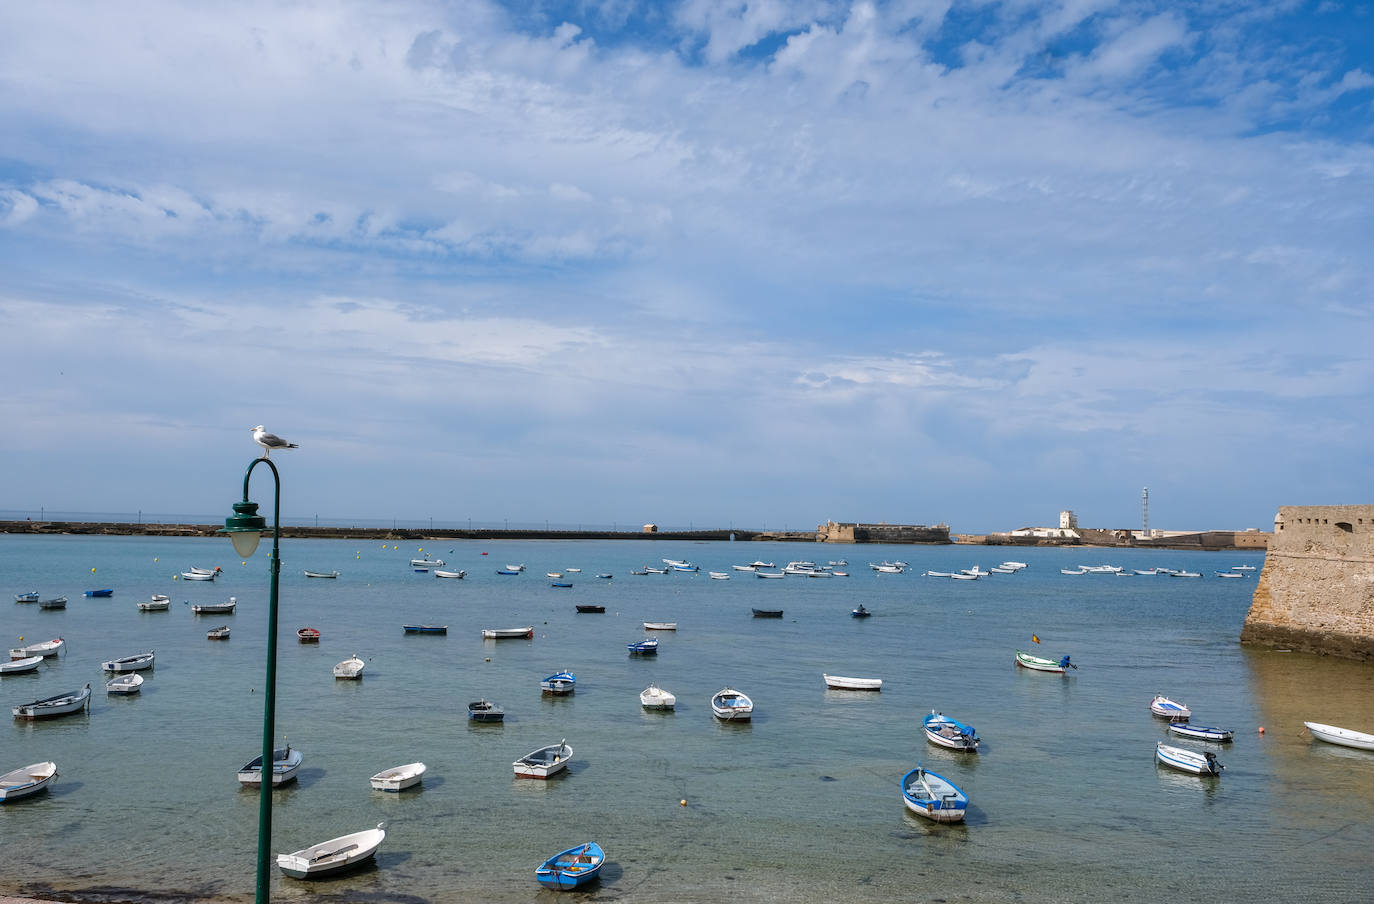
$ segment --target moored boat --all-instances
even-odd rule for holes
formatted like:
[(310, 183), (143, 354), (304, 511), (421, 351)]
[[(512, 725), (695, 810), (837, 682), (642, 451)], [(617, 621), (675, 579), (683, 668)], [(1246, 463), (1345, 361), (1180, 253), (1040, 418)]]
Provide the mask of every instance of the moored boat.
[(627, 644), (627, 649), (631, 655), (655, 655), (658, 650), (659, 641), (652, 638), (647, 638), (641, 641), (633, 642)]
[(1182, 748), (1166, 745), (1161, 742), (1156, 746), (1156, 760), (1161, 764), (1181, 771), (1199, 775), (1219, 775), (1224, 766), (1217, 762), (1215, 754), (1209, 751), (1196, 752)]
[(507, 569), (497, 569), (496, 573), (499, 575), (510, 576), (515, 576), (520, 574), (521, 572), (517, 570)]
[(823, 673), (823, 679), (827, 687), (834, 689), (876, 691), (880, 691), (882, 686), (882, 679), (876, 678), (867, 678), (840, 676), (832, 675)]
[(1067, 669), (1077, 669), (1076, 665), (1070, 662), (1070, 657), (1066, 655), (1057, 660), (1038, 657), (1020, 650), (1016, 650), (1016, 665), (1035, 671), (1041, 671), (1055, 673), (1066, 673)]
[(1183, 721), (1172, 721), (1168, 726), (1169, 731), (1181, 736), (1198, 740), (1222, 742), (1232, 741), (1234, 737), (1234, 731), (1218, 727), (1202, 726)]
[(398, 792), (420, 783), (426, 770), (426, 765), (422, 762), (416, 762), (384, 770), (370, 777), (370, 787), (374, 790), (389, 792)]
[(1365, 750), (1374, 750), (1374, 734), (1361, 732), (1325, 724), (1305, 721), (1303, 724), (1312, 735), (1319, 740), (1336, 745)]
[(33, 764), (10, 771), (0, 776), (0, 802), (6, 802), (35, 794), (50, 786), (58, 775), (55, 763), (48, 761)]
[(136, 672), (129, 672), (115, 677), (106, 682), (107, 693), (123, 695), (130, 695), (139, 693), (144, 682), (144, 677)]
[(213, 571), (192, 569), (194, 570), (182, 572), (180, 576), (182, 580), (191, 581), (213, 581), (216, 577), (218, 573), (218, 569)]
[(583, 614), (605, 614), (605, 606), (596, 604), (575, 605), (576, 612)]
[(755, 573), (756, 577), (763, 579), (781, 579), (786, 577), (785, 572), (771, 572), (756, 570)]
[(35, 655), (0, 663), (0, 675), (28, 673), (35, 670), (42, 661), (43, 657)]
[(729, 580), (731, 576), (727, 573), (721, 572), (708, 572), (710, 579), (715, 580)]
[(10, 649), (9, 654), (12, 660), (28, 658), (32, 656), (49, 657), (57, 655), (64, 647), (65, 643), (62, 637), (58, 637), (51, 640), (32, 644), (26, 646)]
[[(274, 749), (270, 780), (272, 785), (279, 785), (287, 783), (295, 779), (303, 759), (301, 752), (288, 745), (283, 748)], [(262, 784), (262, 762), (264, 758), (260, 755), (251, 760), (238, 770), (237, 779), (241, 784)]]
[(557, 744), (540, 748), (515, 761), (513, 765), (514, 775), (518, 778), (545, 779), (566, 769), (568, 761), (574, 751), (564, 740)]
[(573, 586), (572, 582), (562, 581), (551, 581), (550, 586), (554, 588), (566, 589), (574, 587)]
[(933, 710), (930, 715), (923, 717), (923, 724), (927, 740), (937, 745), (953, 749), (976, 752), (980, 741), (973, 726), (963, 723), (958, 720)]
[(39, 607), (43, 610), (58, 610), (66, 608), (68, 601), (65, 596), (62, 596), (39, 601)]
[(644, 630), (652, 630), (673, 631), (677, 630), (677, 622), (644, 622), (643, 625)]
[(777, 618), (779, 619), (783, 617), (784, 610), (780, 609), (766, 609), (752, 608), (752, 614), (754, 618)]
[(675, 709), (675, 695), (652, 684), (639, 694), (642, 707), (648, 709)]
[(336, 570), (329, 572), (320, 572), (308, 570), (304, 570), (304, 574), (306, 578), (326, 579), (337, 579), (340, 573)]
[(200, 604), (192, 605), (191, 608), (192, 612), (198, 615), (211, 614), (233, 614), (236, 606), (236, 597), (230, 597), (228, 601), (219, 603)]
[(120, 672), (138, 671), (153, 668), (155, 657), (154, 650), (149, 652), (102, 662), (101, 667), (103, 671)]
[(502, 707), (484, 699), (468, 703), (468, 716), (471, 721), (478, 722), (503, 722), (505, 713)]
[(384, 822), (378, 824), (376, 828), (337, 837), (289, 854), (278, 854), (276, 860), (278, 867), (285, 875), (299, 879), (312, 879), (327, 875), (334, 875), (360, 865), (373, 858), (386, 835)]
[(597, 878), (605, 859), (603, 848), (594, 842), (588, 842), (565, 850), (543, 862), (536, 870), (536, 879), (542, 886), (555, 890), (570, 890), (586, 885)]
[(88, 706), (91, 693), (90, 686), (88, 682), (82, 689), (57, 695), (12, 707), (13, 718), (30, 720), (65, 715), (79, 711)]
[(296, 632), (300, 643), (318, 643), (322, 633), (316, 628), (307, 626), (299, 628)]
[(167, 611), (170, 606), (170, 599), (167, 595), (155, 594), (148, 601), (136, 603), (139, 611)]
[(1188, 721), (1191, 715), (1191, 711), (1186, 705), (1172, 700), (1162, 695), (1156, 695), (1150, 702), (1149, 707), (1152, 714), (1158, 717), (1180, 721)]
[(534, 627), (531, 625), (523, 627), (499, 629), (482, 629), (482, 638), (487, 639), (533, 638)]
[(207, 639), (214, 640), (226, 640), (230, 638), (231, 630), (228, 625), (221, 625), (207, 630)]
[(360, 679), (365, 668), (365, 662), (355, 654), (349, 658), (337, 663), (333, 668), (333, 674), (336, 679), (349, 679), (353, 680)]
[(17, 593), (15, 597), (15, 603), (29, 603), (38, 602), (40, 598), (40, 594), (36, 591)]
[(566, 695), (574, 692), (576, 680), (574, 674), (567, 670), (562, 670), (540, 681), (541, 692), (557, 695)]
[(866, 618), (871, 616), (873, 614), (861, 604), (856, 608), (851, 611), (851, 616), (855, 618)]
[(447, 625), (408, 624), (403, 626), (404, 633), (412, 634), (427, 634), (446, 635), (447, 631)]
[(951, 823), (963, 821), (968, 804), (968, 797), (958, 786), (944, 777), (918, 766), (904, 775), (900, 782), (904, 804), (910, 812), (936, 822)]
[(441, 559), (433, 559), (427, 557), (423, 558), (415, 558), (410, 560), (411, 567), (432, 568), (437, 568), (446, 565), (445, 561)]
[(753, 701), (745, 694), (727, 686), (714, 695), (711, 700), (711, 706), (714, 716), (723, 721), (751, 721), (754, 707)]
[(466, 570), (452, 571), (437, 570), (433, 571), (436, 578), (455, 579), (460, 579), (464, 578), (466, 574)]

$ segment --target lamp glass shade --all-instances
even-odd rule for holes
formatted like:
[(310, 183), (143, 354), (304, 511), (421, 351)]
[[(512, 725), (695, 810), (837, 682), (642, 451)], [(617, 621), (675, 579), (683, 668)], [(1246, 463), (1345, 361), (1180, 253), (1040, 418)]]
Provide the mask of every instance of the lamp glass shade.
[(261, 536), (260, 532), (253, 530), (230, 531), (230, 538), (236, 552), (240, 558), (245, 559), (251, 557), (258, 547)]
[(246, 501), (233, 504), (235, 514), (225, 520), (225, 527), (218, 532), (229, 534), (235, 549), (239, 556), (245, 559), (251, 556), (259, 544), (262, 532), (266, 527), (266, 520), (257, 514), (258, 504)]

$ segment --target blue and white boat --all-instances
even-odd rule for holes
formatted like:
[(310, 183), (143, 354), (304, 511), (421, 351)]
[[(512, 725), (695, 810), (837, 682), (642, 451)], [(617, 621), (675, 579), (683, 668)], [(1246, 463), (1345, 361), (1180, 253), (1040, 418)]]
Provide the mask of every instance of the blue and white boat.
[(1215, 754), (1209, 751), (1199, 752), (1157, 743), (1156, 758), (1158, 763), (1188, 773), (1199, 775), (1218, 776), (1224, 767), (1217, 762)]
[(976, 752), (980, 741), (973, 726), (963, 723), (958, 720), (933, 710), (930, 715), (923, 717), (923, 724), (928, 741), (947, 748)]
[(873, 614), (861, 604), (856, 608), (851, 611), (851, 616), (855, 618), (867, 618)]
[(536, 878), (542, 886), (555, 890), (568, 890), (577, 888), (596, 879), (604, 862), (604, 850), (594, 842), (588, 842), (565, 850), (545, 861), (536, 871)]
[(111, 597), (113, 592), (113, 588), (108, 588), (104, 589), (90, 590), (85, 591), (84, 595), (87, 597)]
[(904, 775), (900, 783), (905, 806), (913, 813), (936, 822), (950, 823), (963, 821), (969, 798), (957, 785), (941, 776), (919, 766)]
[(1185, 722), (1191, 718), (1191, 710), (1185, 705), (1162, 695), (1156, 695), (1149, 704), (1150, 710), (1156, 717)]
[(499, 569), (495, 572), (499, 575), (503, 575), (510, 576), (519, 575), (521, 571), (508, 568), (503, 569)]
[(554, 588), (572, 588), (573, 584), (570, 582), (560, 581), (551, 581), (550, 586)]
[(658, 648), (658, 640), (651, 638), (647, 638), (641, 641), (633, 642), (626, 645), (631, 655), (656, 655)]
[(555, 695), (565, 695), (575, 692), (575, 676), (570, 671), (564, 670), (547, 677), (540, 682), (541, 691)]
[(31, 591), (22, 593), (16, 594), (15, 599), (16, 603), (27, 603), (38, 602), (40, 598), (40, 594), (36, 591)]
[(1168, 730), (1178, 735), (1198, 740), (1222, 742), (1228, 742), (1234, 740), (1234, 731), (1223, 728), (1195, 725), (1188, 722), (1178, 721), (1168, 724)]

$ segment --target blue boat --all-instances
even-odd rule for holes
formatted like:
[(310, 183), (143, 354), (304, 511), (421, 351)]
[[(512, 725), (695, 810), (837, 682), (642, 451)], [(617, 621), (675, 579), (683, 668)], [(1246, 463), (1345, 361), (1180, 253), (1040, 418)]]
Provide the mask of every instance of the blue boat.
[(1224, 742), (1234, 741), (1234, 730), (1218, 727), (1197, 725), (1186, 722), (1175, 722), (1169, 722), (1168, 729), (1172, 733), (1198, 740)]
[(496, 573), (499, 575), (518, 575), (521, 573), (519, 570), (507, 569), (498, 569)]
[(113, 589), (100, 589), (98, 590), (87, 590), (84, 595), (87, 597), (112, 597)]
[(575, 676), (570, 671), (564, 670), (549, 676), (540, 682), (540, 686), (543, 692), (556, 695), (562, 695), (572, 693), (575, 689)]
[(610, 573), (599, 573), (596, 578), (603, 579), (612, 579), (613, 575)]
[(856, 608), (851, 611), (851, 616), (855, 618), (865, 618), (869, 617), (873, 614), (861, 604)]
[(415, 624), (407, 624), (403, 626), (404, 632), (408, 634), (431, 634), (446, 635), (447, 631), (447, 625)]
[(922, 719), (927, 738), (931, 743), (954, 749), (976, 752), (980, 740), (972, 726), (938, 712), (933, 711)]
[(952, 782), (919, 766), (904, 775), (900, 783), (905, 806), (913, 813), (936, 822), (949, 823), (963, 821), (968, 803), (968, 796)]
[(556, 588), (570, 588), (574, 585), (570, 582), (566, 582), (554, 581), (549, 586)]
[(555, 890), (569, 890), (577, 888), (596, 879), (604, 862), (604, 850), (594, 841), (572, 847), (559, 853), (545, 861), (536, 871), (536, 877), (540, 884), (547, 888)]
[(653, 655), (657, 653), (658, 641), (652, 638), (647, 638), (644, 640), (627, 644), (627, 648), (632, 655)]

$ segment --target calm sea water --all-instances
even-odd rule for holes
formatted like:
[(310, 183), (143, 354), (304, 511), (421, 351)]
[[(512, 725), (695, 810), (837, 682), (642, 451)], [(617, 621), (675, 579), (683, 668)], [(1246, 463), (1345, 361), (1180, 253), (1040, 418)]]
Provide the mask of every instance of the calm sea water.
[[(422, 548), (469, 572), (462, 582), (414, 573), (407, 562), (422, 547), (292, 539), (283, 543), (277, 733), (306, 755), (298, 783), (275, 794), (274, 849), (281, 852), (388, 821), (389, 835), (373, 869), (314, 885), (273, 876), (278, 900), (551, 901), (532, 879), (540, 860), (582, 839), (599, 840), (610, 860), (590, 901), (1153, 901), (1165, 896), (1362, 901), (1374, 881), (1374, 756), (1311, 741), (1303, 719), (1374, 731), (1374, 668), (1324, 658), (1244, 649), (1237, 642), (1255, 580), (1217, 581), (1214, 570), (1263, 561), (1252, 553), (616, 542), (433, 543)], [(257, 799), (233, 775), (260, 748), (268, 551), (242, 565), (224, 540), (0, 536), (0, 633), (7, 645), (64, 636), (69, 651), (31, 675), (0, 679), (5, 707), (92, 684), (90, 713), (0, 728), (0, 769), (54, 759), (62, 776), (50, 793), (0, 808), (1, 892), (107, 898), (125, 888), (160, 897), (246, 899), (253, 894)], [(1215, 746), (1226, 773), (1211, 781), (1156, 768), (1152, 748), (1168, 734), (1146, 707), (1155, 692), (1188, 702), (1197, 722), (1235, 728), (1235, 744)], [(937, 827), (904, 812), (897, 780), (919, 762), (960, 784), (972, 798), (966, 825)], [(848, 557), (850, 579), (709, 580), (735, 562)], [(980, 755), (962, 755), (928, 746), (919, 719), (934, 707), (975, 725), (985, 742)], [(100, 661), (154, 648), (158, 665), (136, 698), (105, 696)], [(564, 737), (576, 752), (568, 774), (547, 783), (513, 779), (511, 760)], [(1207, 578), (1063, 576), (1060, 567), (1100, 563), (1191, 568)], [(1012, 654), (1038, 634), (1043, 655), (1071, 654), (1081, 669), (1066, 678), (1015, 669)], [(746, 691), (757, 703), (752, 725), (721, 725), (710, 716), (709, 697), (726, 684)], [(368, 789), (371, 773), (418, 759), (430, 767), (421, 789), (390, 796)], [(1006, 556), (1031, 563), (1026, 571), (963, 583), (919, 576), (922, 571), (993, 565)], [(678, 621), (655, 660), (627, 656), (644, 620)], [(821, 672), (884, 679), (881, 694), (826, 691)], [(566, 666), (579, 676), (574, 697), (541, 699), (538, 679)], [(628, 572), (666, 556), (699, 562), (703, 573), (637, 577)], [(678, 695), (676, 713), (643, 712), (636, 695), (652, 681)], [(473, 726), (465, 704), (482, 696), (506, 707), (504, 726)], [(65, 613), (8, 602), (27, 589), (70, 597)], [(482, 641), (480, 628), (535, 624), (534, 640)], [(368, 662), (362, 682), (335, 681), (331, 666), (355, 652)], [(186, 602), (238, 599), (236, 615), (195, 617)], [(226, 568), (215, 584), (171, 580), (191, 564)], [(139, 613), (134, 605), (156, 591), (173, 596), (171, 612)], [(876, 575), (864, 565), (889, 557), (912, 563), (907, 575)], [(405, 622), (448, 624), (448, 636), (404, 636)], [(552, 589), (543, 573), (581, 566), (572, 589)], [(294, 630), (308, 624), (323, 631), (318, 647), (296, 644)], [(223, 621), (234, 628), (229, 642), (208, 642), (204, 631)], [(753, 620), (752, 606), (785, 609), (783, 620)], [(574, 603), (604, 603), (606, 615), (576, 615)], [(304, 569), (341, 571), (337, 581), (304, 579)], [(494, 574), (508, 562), (528, 565), (519, 578)], [(82, 598), (94, 587), (114, 587), (113, 599)], [(848, 615), (861, 601), (876, 614), (863, 622)]]

